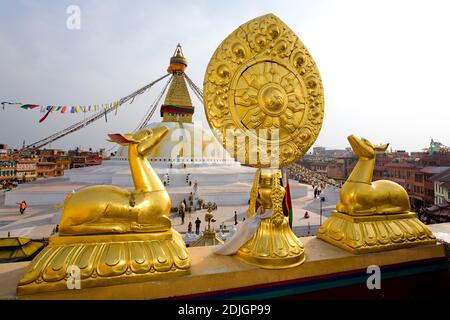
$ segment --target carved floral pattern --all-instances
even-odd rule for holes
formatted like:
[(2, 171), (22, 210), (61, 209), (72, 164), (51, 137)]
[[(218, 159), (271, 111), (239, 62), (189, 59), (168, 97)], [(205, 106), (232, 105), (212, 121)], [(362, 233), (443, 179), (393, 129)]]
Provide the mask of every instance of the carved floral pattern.
[(85, 288), (106, 285), (122, 284), (128, 282), (149, 281), (177, 275), (189, 274), (190, 264), (189, 257), (182, 237), (174, 230), (172, 239), (162, 240), (110, 241), (86, 243), (60, 244), (50, 244), (33, 259), (18, 285), (18, 294), (32, 294), (47, 291), (67, 290), (67, 280), (69, 276), (67, 272), (69, 266), (77, 266), (80, 270), (81, 287)]
[(416, 217), (414, 213), (391, 215), (390, 219), (385, 219), (381, 216), (350, 217), (345, 214), (334, 212), (322, 225), (317, 232), (317, 237), (338, 247), (357, 254), (382, 251), (435, 243), (436, 239), (430, 230)]
[[(295, 34), (276, 16), (270, 14), (252, 20), (242, 25), (227, 37), (217, 49), (211, 59), (206, 72), (204, 83), (205, 109), (209, 123), (220, 141), (225, 141), (226, 128), (232, 128), (244, 131), (245, 135), (252, 136), (251, 130), (272, 129), (279, 129), (279, 140), (267, 139), (268, 145), (279, 144), (280, 165), (287, 165), (305, 154), (318, 136), (322, 124), (324, 111), (323, 87), (318, 70), (310, 54)], [(248, 153), (248, 145), (236, 147), (234, 156), (243, 149)], [(255, 166), (246, 158), (244, 162)]]

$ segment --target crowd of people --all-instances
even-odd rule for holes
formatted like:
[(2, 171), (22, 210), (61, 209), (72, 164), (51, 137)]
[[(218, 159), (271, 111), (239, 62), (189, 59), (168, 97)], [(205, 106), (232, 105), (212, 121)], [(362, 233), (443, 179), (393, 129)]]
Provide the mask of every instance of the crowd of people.
[(326, 186), (330, 187), (339, 188), (340, 184), (333, 179), (329, 178), (293, 162), (288, 168), (288, 175), (290, 179), (292, 179), (309, 184), (316, 190), (315, 194), (320, 196), (320, 192), (324, 190)]

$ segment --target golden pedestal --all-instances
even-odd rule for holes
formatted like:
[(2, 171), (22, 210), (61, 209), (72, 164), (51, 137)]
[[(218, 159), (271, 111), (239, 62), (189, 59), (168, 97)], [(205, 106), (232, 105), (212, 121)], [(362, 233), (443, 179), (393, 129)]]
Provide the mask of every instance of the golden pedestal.
[(273, 219), (263, 219), (257, 232), (252, 239), (248, 241), (245, 245), (240, 248), (236, 255), (242, 260), (250, 264), (256, 265), (262, 268), (271, 269), (279, 269), (295, 267), (301, 264), (305, 261), (304, 246), (297, 236), (291, 231), (288, 220), (285, 216)]
[(259, 169), (256, 173), (251, 193), (249, 210), (247, 216), (250, 218), (263, 213), (258, 212), (257, 206), (265, 212), (267, 210), (272, 210), (271, 216), (265, 219), (261, 219), (260, 225), (253, 237), (242, 246), (235, 255), (245, 262), (267, 269), (277, 269), (290, 268), (302, 264), (305, 260), (304, 247), (302, 243), (290, 228), (288, 218), (284, 216), (282, 205), (285, 193), (285, 189), (280, 185), (281, 173), (280, 169)]
[(365, 216), (353, 216), (335, 211), (331, 215), (322, 225), (317, 232), (317, 238), (355, 254), (375, 252), (416, 246), (421, 245), (436, 244), (436, 238), (432, 233), (416, 216), (413, 212), (402, 214), (384, 214)]
[(133, 282), (139, 282), (189, 274), (190, 263), (185, 244), (179, 233), (172, 229), (166, 232), (75, 236), (55, 236), (50, 238), (48, 246), (36, 256), (28, 268), (24, 276), (20, 281), (17, 288), (17, 295), (25, 295), (51, 291), (68, 290), (69, 275), (68, 270), (71, 266), (79, 268), (80, 289), (84, 288), (115, 285)]

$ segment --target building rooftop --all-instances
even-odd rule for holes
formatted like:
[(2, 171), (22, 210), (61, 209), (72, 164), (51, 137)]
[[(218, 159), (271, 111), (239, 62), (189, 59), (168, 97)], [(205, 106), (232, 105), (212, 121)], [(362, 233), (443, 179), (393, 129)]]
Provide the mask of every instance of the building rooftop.
[(435, 175), (430, 178), (432, 181), (436, 181), (445, 182), (450, 181), (450, 169), (448, 169), (444, 171)]
[(439, 174), (449, 169), (450, 169), (450, 167), (442, 166), (427, 166), (420, 170), (422, 173), (431, 174)]

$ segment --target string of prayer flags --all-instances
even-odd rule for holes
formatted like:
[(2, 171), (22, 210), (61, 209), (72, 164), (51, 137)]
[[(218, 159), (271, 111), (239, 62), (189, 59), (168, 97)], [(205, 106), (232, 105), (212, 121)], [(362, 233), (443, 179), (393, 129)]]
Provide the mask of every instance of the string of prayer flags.
[(114, 110), (115, 115), (117, 115), (119, 106), (121, 106), (120, 101), (114, 101), (114, 102), (96, 105), (97, 104), (85, 105), (73, 105), (69, 106), (65, 105), (47, 105), (47, 106), (36, 104), (25, 104), (19, 103), (21, 108), (27, 110), (31, 110), (36, 108), (40, 108), (40, 112), (44, 114), (39, 120), (39, 124), (46, 120), (50, 113), (60, 113), (62, 114), (69, 113), (73, 114), (78, 113), (95, 113), (99, 112), (104, 113), (106, 122), (108, 121), (107, 116), (108, 110)]
[(49, 111), (54, 112), (59, 112), (63, 114), (67, 112), (68, 113), (92, 113), (100, 111), (100, 108), (104, 109), (107, 108), (114, 108), (117, 115), (117, 110), (120, 105), (121, 104), (117, 101), (105, 104), (95, 105), (75, 105), (71, 106), (61, 105), (50, 105), (46, 106), (34, 104), (25, 104), (20, 107), (24, 109), (29, 109), (40, 108), (40, 113), (45, 113)]

